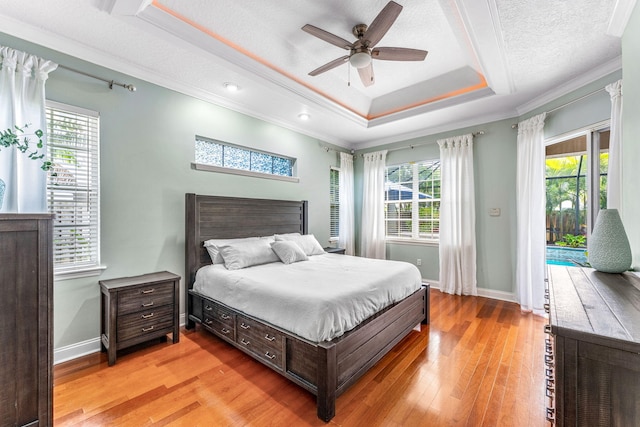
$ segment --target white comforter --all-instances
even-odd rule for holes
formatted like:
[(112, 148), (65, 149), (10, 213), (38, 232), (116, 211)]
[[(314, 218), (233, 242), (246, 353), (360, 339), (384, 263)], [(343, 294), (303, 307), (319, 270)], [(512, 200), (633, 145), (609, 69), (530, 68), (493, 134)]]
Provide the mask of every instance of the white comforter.
[(380, 260), (333, 254), (310, 256), (309, 260), (287, 265), (278, 262), (236, 270), (228, 270), (221, 264), (204, 266), (197, 272), (194, 290), (235, 309), (265, 321), (314, 342), (330, 340), (342, 335), (373, 314), (417, 291), (421, 285), (421, 274), (415, 266), (405, 262)]

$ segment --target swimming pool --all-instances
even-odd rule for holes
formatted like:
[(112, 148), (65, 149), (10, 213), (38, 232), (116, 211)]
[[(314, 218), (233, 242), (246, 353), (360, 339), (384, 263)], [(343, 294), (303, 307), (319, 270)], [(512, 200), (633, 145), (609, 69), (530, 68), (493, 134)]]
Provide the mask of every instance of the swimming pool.
[(546, 251), (546, 259), (547, 264), (552, 265), (572, 266), (579, 265), (583, 265), (587, 263), (587, 258), (585, 254), (586, 248), (573, 248), (554, 246), (547, 246)]

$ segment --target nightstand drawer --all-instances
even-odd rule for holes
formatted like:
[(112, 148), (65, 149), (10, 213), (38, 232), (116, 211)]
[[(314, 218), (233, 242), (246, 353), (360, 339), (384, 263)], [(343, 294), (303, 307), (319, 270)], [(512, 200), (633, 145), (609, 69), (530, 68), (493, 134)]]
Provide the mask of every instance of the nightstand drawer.
[(174, 289), (173, 282), (167, 282), (150, 285), (137, 287), (133, 289), (124, 290), (119, 293), (118, 312), (119, 315), (135, 312), (165, 305), (172, 304), (174, 300)]
[(121, 316), (118, 318), (117, 333), (117, 341), (120, 342), (143, 335), (156, 333), (163, 330), (170, 329), (173, 327), (173, 305), (166, 305), (162, 307), (153, 308), (135, 313)]

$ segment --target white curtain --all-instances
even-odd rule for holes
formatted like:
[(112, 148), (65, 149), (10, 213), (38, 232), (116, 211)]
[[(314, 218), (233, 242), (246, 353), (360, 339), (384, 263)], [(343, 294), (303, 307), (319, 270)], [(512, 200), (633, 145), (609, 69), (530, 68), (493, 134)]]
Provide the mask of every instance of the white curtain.
[(387, 150), (364, 154), (363, 199), (362, 213), (361, 246), (361, 255), (369, 258), (386, 259), (384, 211), (384, 201), (385, 165)]
[(607, 208), (621, 211), (622, 195), (622, 110), (623, 95), (622, 94), (622, 79), (616, 82), (608, 85), (605, 88), (610, 95), (611, 101), (611, 110), (610, 129), (609, 152), (607, 179)]
[(518, 123), (517, 150), (517, 227), (516, 281), (518, 301), (522, 310), (541, 312), (544, 302), (545, 253), (546, 248), (545, 213), (546, 200), (545, 177), (545, 151), (543, 130), (546, 112)]
[(475, 202), (473, 155), (473, 138), (471, 134), (436, 141), (440, 148), (441, 173), (440, 231), (439, 238), (439, 248), (440, 288), (443, 292), (460, 295), (477, 295), (476, 266)]
[[(32, 134), (39, 129), (45, 133), (43, 140), (46, 144), (45, 90), (45, 83), (49, 73), (57, 68), (57, 63), (6, 47), (0, 47), (0, 129), (4, 130), (18, 126), (29, 125), (23, 136), (27, 136), (31, 141), (30, 147), (36, 150), (37, 137)], [(14, 148), (0, 150), (0, 178), (6, 183), (6, 191), (1, 212), (46, 212), (46, 173), (41, 169), (42, 161), (29, 159), (27, 155), (19, 152)], [(46, 153), (46, 145), (37, 152)]]
[(338, 246), (345, 249), (345, 254), (350, 255), (355, 255), (354, 228), (354, 182), (353, 155), (349, 153), (341, 152), (340, 157), (339, 200), (339, 235)]

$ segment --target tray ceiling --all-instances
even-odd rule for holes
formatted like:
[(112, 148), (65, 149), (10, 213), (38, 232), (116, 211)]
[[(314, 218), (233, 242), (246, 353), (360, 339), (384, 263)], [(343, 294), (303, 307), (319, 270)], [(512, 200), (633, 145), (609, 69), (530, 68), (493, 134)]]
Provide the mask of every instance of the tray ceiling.
[[(180, 1), (176, 0), (52, 0), (42, 1), (3, 0), (0, 21), (5, 32), (172, 89), (192, 95), (348, 148), (359, 148), (515, 116), (620, 68), (620, 34), (608, 27), (622, 24), (636, 1), (596, 0), (553, 1), (540, 8), (540, 3), (523, 0), (398, 0), (404, 9), (378, 45), (428, 50), (429, 54), (422, 62), (373, 61), (375, 84), (364, 87), (356, 70), (346, 63), (313, 78), (308, 72), (348, 52), (300, 30), (308, 23), (348, 40), (356, 40), (350, 30), (357, 24), (370, 24), (388, 2), (384, 0), (265, 1), (203, 0)], [(231, 94), (224, 89), (224, 82), (235, 82), (241, 90)], [(304, 123), (297, 118), (303, 111), (311, 116)]]

